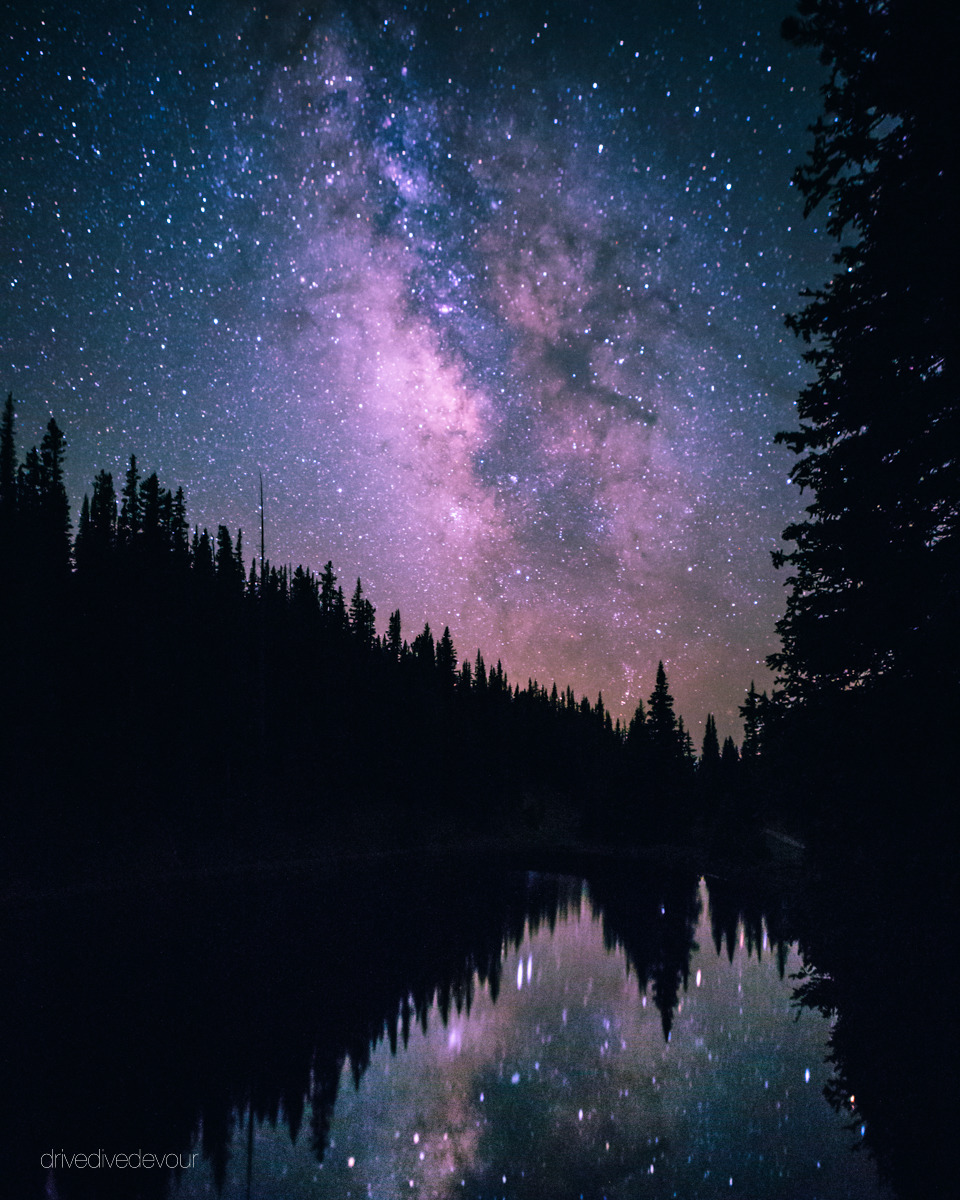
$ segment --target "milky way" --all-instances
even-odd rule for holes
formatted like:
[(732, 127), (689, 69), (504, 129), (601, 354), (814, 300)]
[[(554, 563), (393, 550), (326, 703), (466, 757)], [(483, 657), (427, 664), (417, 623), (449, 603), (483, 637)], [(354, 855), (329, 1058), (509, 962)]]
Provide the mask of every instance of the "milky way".
[(461, 656), (501, 659), (512, 681), (556, 680), (629, 716), (663, 658), (680, 708), (695, 729), (711, 709), (727, 732), (751, 677), (762, 683), (784, 592), (769, 555), (801, 503), (772, 434), (790, 424), (803, 373), (782, 317), (829, 275), (831, 247), (802, 212), (789, 177), (807, 150), (821, 68), (778, 38), (787, 5), (701, 3), (634, 5), (407, 5), (51, 5), (34, 16), (6, 9), (3, 27), (3, 277), (0, 299), (0, 385), (17, 397), (21, 449), (38, 440), (51, 414), (66, 430), (72, 502), (76, 505), (98, 468), (121, 472), (131, 451), (166, 484), (185, 486), (192, 522), (256, 528), (259, 471), (264, 472), (269, 558), (317, 567), (331, 558), (348, 592), (359, 574), (381, 620), (399, 606), (407, 635), (449, 624)]

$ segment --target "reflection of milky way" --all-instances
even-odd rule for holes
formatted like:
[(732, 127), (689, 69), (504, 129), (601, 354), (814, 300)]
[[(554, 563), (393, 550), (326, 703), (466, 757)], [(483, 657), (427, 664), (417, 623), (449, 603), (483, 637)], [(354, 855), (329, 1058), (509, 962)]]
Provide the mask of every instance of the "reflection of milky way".
[(798, 375), (795, 349), (781, 325), (801, 286), (824, 279), (828, 253), (800, 218), (788, 181), (815, 111), (816, 67), (778, 41), (779, 5), (647, 5), (626, 16), (614, 5), (427, 6), (417, 15), (391, 3), (335, 9), (216, 4), (82, 14), (58, 5), (15, 26), (15, 67), (4, 80), (8, 242), (18, 269), (0, 299), (6, 373), (2, 382), (19, 396), (21, 438), (29, 445), (51, 412), (66, 428), (75, 498), (100, 466), (119, 471), (131, 449), (167, 482), (185, 484), (195, 521), (250, 526), (256, 521), (257, 470), (265, 471), (271, 557), (316, 566), (332, 557), (348, 589), (359, 572), (381, 615), (399, 605), (407, 634), (449, 623), (461, 653), (501, 657), (512, 679), (557, 679), (629, 713), (664, 657), (680, 707), (694, 725), (713, 707), (728, 728), (751, 675), (760, 679), (782, 593), (768, 556), (796, 503), (785, 485), (787, 458), (769, 445), (774, 430), (789, 424)]
[[(415, 1024), (407, 1047), (394, 1056), (384, 1039), (355, 1089), (349, 1061), (343, 1069), (323, 1167), (318, 1170), (306, 1133), (292, 1146), (285, 1125), (258, 1127), (253, 1164), (254, 1194), (273, 1197), (387, 1197), (684, 1196), (702, 1197), (798, 1195), (873, 1200), (881, 1195), (873, 1162), (850, 1151), (854, 1140), (843, 1114), (833, 1113), (821, 1094), (827, 1076), (827, 1022), (793, 1009), (791, 975), (802, 966), (795, 949), (788, 954), (783, 979), (765, 936), (759, 957), (741, 944), (718, 956), (712, 944), (705, 886), (701, 886), (702, 915), (689, 965), (689, 989), (683, 991), (667, 1044), (651, 984), (642, 994), (620, 951), (610, 954), (588, 904), (506, 952), (498, 1000), (477, 982), (471, 1007), (443, 1023), (436, 1003), (430, 1010), (425, 1035)], [(240, 1128), (224, 1200), (244, 1196), (246, 1136)], [(204, 1194), (208, 1168), (182, 1174), (179, 1187), (184, 1200)]]

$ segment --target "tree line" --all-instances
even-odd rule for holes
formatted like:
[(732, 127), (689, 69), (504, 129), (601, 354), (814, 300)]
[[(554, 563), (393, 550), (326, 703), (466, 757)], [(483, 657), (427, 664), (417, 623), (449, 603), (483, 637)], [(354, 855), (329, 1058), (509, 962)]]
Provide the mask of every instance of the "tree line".
[[(375, 609), (359, 578), (347, 596), (330, 560), (321, 570), (273, 564), (261, 554), (246, 559), (242, 531), (190, 529), (184, 490), (167, 488), (132, 455), (118, 491), (111, 472), (100, 470), (82, 501), (74, 537), (64, 479), (65, 437), (51, 419), (39, 447), (17, 460), (14, 400), (9, 396), (0, 423), (0, 554), (11, 569), (2, 600), (4, 651), (15, 685), (4, 688), (7, 790), (19, 825), (89, 843), (131, 843), (145, 839), (179, 857), (193, 834), (204, 844), (228, 837), (258, 847), (294, 843), (354, 827), (373, 840), (429, 833), (531, 831), (562, 818), (580, 836), (679, 841), (713, 839), (733, 846), (745, 833), (752, 814), (746, 781), (757, 738), (751, 724), (741, 752), (730, 737), (721, 746), (710, 714), (699, 755), (674, 702), (662, 662), (647, 703), (639, 703), (629, 723), (613, 717), (602, 698), (577, 698), (571, 688), (509, 681), (501, 661), (488, 665), (481, 651), (461, 659), (449, 628), (406, 634), (397, 609), (378, 633)], [(744, 711), (751, 713), (760, 700), (751, 686)]]

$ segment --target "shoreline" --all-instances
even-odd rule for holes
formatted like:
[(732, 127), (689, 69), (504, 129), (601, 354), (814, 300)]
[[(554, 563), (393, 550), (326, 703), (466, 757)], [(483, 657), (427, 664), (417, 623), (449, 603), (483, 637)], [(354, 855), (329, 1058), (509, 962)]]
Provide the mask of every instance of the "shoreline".
[(796, 885), (804, 866), (803, 845), (790, 836), (764, 829), (765, 851), (736, 857), (711, 854), (707, 847), (694, 844), (662, 843), (647, 845), (618, 845), (574, 838), (514, 835), (455, 836), (444, 842), (436, 838), (418, 844), (374, 845), (359, 849), (343, 840), (332, 839), (327, 847), (309, 855), (244, 856), (236, 847), (211, 847), (210, 857), (218, 863), (171, 864), (149, 870), (149, 865), (130, 862), (113, 871), (79, 859), (76, 877), (59, 887), (47, 880), (35, 882), (26, 877), (6, 882), (0, 894), (0, 909), (8, 910), (24, 905), (61, 903), (72, 900), (127, 894), (146, 889), (160, 892), (180, 885), (303, 876), (344, 871), (355, 867), (407, 863), (413, 867), (434, 864), (500, 864), (507, 870), (584, 877), (613, 865), (646, 864), (689, 870), (706, 877), (748, 880), (767, 886)]

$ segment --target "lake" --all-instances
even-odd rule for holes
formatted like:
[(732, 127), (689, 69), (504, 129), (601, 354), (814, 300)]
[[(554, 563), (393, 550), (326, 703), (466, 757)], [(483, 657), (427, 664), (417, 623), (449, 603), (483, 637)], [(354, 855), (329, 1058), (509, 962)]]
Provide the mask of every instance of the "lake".
[[(850, 1111), (835, 1112), (824, 1098), (829, 1023), (791, 1000), (802, 963), (773, 905), (765, 915), (724, 882), (638, 862), (594, 871), (590, 880), (436, 861), (409, 867), (361, 862), (325, 872), (191, 883), (24, 908), (5, 931), (20, 962), (5, 1061), (17, 1105), (20, 1195), (75, 1196), (286, 1197), (880, 1197), (877, 1173)], [(186, 1168), (173, 1174), (144, 1160), (175, 1154)]]

